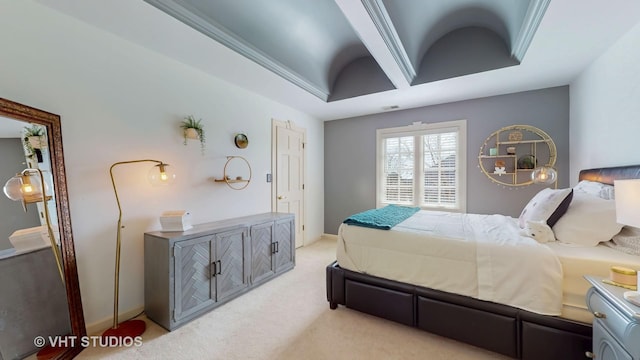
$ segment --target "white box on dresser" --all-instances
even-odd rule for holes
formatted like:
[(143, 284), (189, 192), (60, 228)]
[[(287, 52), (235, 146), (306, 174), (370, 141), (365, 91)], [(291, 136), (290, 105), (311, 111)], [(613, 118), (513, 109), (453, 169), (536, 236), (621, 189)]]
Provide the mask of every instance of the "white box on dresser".
[(180, 232), (188, 230), (192, 228), (190, 213), (185, 210), (174, 210), (172, 211), (166, 211), (162, 213), (159, 219), (162, 227), (162, 231), (173, 232), (180, 231)]
[(603, 283), (603, 277), (585, 276), (586, 280), (592, 285), (586, 296), (587, 306), (594, 315), (593, 330), (593, 351), (592, 358), (606, 360), (622, 359), (629, 360), (640, 360), (640, 307), (625, 300), (623, 295), (628, 289)]

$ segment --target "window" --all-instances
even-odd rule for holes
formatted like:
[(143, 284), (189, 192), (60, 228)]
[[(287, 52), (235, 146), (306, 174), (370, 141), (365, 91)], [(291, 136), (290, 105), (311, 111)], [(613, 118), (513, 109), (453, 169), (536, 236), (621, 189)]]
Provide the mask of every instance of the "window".
[(409, 126), (377, 130), (377, 206), (381, 207), (390, 204), (417, 206), (426, 209), (456, 211), (466, 212), (466, 119), (432, 124), (415, 123)]

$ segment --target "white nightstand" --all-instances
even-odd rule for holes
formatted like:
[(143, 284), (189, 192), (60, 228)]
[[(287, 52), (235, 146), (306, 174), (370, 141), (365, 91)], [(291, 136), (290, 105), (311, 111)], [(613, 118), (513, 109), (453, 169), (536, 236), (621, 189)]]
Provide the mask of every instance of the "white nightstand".
[(624, 292), (630, 291), (621, 287), (604, 284), (602, 277), (585, 276), (585, 278), (592, 286), (585, 297), (589, 310), (594, 314), (593, 331), (593, 353), (589, 355), (598, 360), (610, 360), (617, 359), (640, 360), (640, 307), (626, 301), (623, 296)]

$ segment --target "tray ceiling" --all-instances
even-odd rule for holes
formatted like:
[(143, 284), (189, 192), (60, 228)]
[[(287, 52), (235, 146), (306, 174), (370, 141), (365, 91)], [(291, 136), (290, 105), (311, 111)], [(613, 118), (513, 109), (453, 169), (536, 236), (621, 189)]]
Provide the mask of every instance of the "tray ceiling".
[[(303, 79), (323, 79), (315, 87), (323, 89), (328, 97), (324, 100), (218, 41), (191, 27), (144, 1), (60, 0), (34, 0), (69, 17), (69, 23), (78, 20), (206, 74), (302, 112), (321, 120), (330, 120), (433, 105), (570, 84), (577, 76), (620, 38), (640, 22), (640, 1), (618, 0), (556, 0), (547, 2), (518, 0), (482, 1), (438, 0), (303, 0), (296, 1), (276, 0), (249, 1), (245, 0), (210, 0), (213, 4), (238, 2), (243, 5), (236, 10), (254, 12), (256, 6), (270, 6), (287, 8), (287, 4), (314, 6), (323, 1), (328, 14), (344, 18), (351, 30), (344, 39), (352, 39), (355, 32), (357, 41), (351, 51), (343, 51), (333, 67), (328, 63), (338, 52), (340, 40), (331, 38), (334, 25), (323, 26), (320, 14), (314, 14), (312, 23), (297, 21), (298, 11), (308, 15), (309, 9), (277, 11), (291, 33), (294, 29), (300, 33), (287, 42), (285, 53), (313, 51), (313, 45), (324, 50), (319, 59), (311, 59), (314, 65), (328, 71), (324, 75), (319, 71), (312, 75), (294, 74)], [(462, 75), (453, 71), (434, 71), (451, 77), (436, 80), (421, 68), (432, 51), (436, 56), (428, 61), (439, 66), (448, 66), (437, 47), (464, 46), (469, 42), (454, 40), (460, 37), (470, 38), (474, 27), (489, 34), (503, 48), (498, 54), (503, 61), (507, 57), (518, 64)], [(368, 75), (376, 71), (367, 68), (380, 68), (378, 80), (391, 81), (392, 89), (372, 93)], [(476, 56), (455, 56), (448, 61), (480, 65)], [(271, 13), (265, 11), (259, 22), (266, 22)], [(517, 8), (501, 8), (504, 4), (521, 6)], [(309, 65), (304, 71), (319, 70)], [(471, 42), (471, 46), (480, 46), (485, 43)], [(474, 22), (468, 22), (471, 15), (477, 16)], [(340, 68), (349, 76), (339, 76)], [(356, 89), (367, 94), (357, 96)], [(383, 9), (386, 15), (378, 13), (376, 9)], [(340, 86), (339, 80), (351, 86)]]
[[(518, 65), (523, 58), (550, 0), (458, 0), (436, 1), (412, 0), (364, 0), (357, 6), (365, 10), (378, 32), (373, 34), (363, 27), (361, 16), (354, 13), (354, 1), (281, 0), (271, 1), (237, 0), (218, 1), (198, 0), (144, 0), (148, 3), (275, 73), (324, 101), (334, 101), (506, 67)], [(383, 40), (387, 47), (381, 49), (370, 45)], [(393, 58), (393, 65), (375, 60)]]

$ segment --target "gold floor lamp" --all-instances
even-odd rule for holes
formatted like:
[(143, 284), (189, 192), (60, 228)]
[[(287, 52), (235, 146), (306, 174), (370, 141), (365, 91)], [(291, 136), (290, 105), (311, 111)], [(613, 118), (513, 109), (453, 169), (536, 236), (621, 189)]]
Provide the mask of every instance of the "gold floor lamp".
[(150, 162), (157, 163), (150, 170), (148, 174), (149, 181), (153, 184), (170, 184), (175, 178), (175, 174), (168, 172), (167, 169), (169, 165), (161, 161), (155, 160), (146, 159), (142, 160), (125, 161), (114, 163), (110, 168), (110, 176), (119, 212), (117, 227), (116, 248), (114, 286), (114, 304), (113, 325), (102, 334), (103, 337), (111, 336), (120, 337), (135, 337), (141, 335), (146, 329), (146, 323), (141, 320), (128, 320), (118, 324), (119, 275), (120, 265), (121, 239), (122, 217), (122, 211), (114, 178), (113, 171), (115, 167), (120, 165), (144, 162)]
[[(5, 195), (12, 200), (17, 201), (21, 201), (25, 212), (27, 211), (26, 203), (36, 203), (42, 201), (44, 210), (44, 215), (49, 239), (55, 258), (57, 266), (61, 279), (64, 285), (64, 274), (61, 262), (61, 255), (52, 229), (48, 206), (47, 202), (53, 198), (46, 195), (46, 184), (44, 180), (43, 172), (39, 169), (35, 168), (27, 168), (8, 180), (4, 187)], [(39, 177), (33, 177), (36, 173)]]

